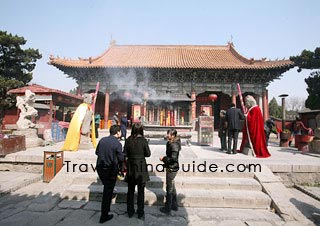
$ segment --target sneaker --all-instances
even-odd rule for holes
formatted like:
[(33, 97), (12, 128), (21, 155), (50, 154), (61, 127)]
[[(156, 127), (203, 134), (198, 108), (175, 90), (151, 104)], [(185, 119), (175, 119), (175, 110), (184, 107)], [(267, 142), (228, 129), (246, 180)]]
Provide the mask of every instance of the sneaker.
[(109, 214), (105, 216), (103, 215), (101, 215), (99, 222), (99, 223), (103, 223), (112, 219), (113, 217), (113, 215), (111, 214)]

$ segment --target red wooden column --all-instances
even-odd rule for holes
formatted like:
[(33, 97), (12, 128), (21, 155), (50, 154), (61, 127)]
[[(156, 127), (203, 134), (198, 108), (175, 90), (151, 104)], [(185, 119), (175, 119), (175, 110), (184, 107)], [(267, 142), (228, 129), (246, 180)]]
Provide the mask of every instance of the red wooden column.
[(49, 124), (50, 130), (52, 128), (52, 124), (53, 118), (52, 119), (53, 111), (53, 105), (52, 94), (51, 96), (50, 104), (49, 117)]
[(268, 91), (266, 90), (265, 89), (262, 93), (263, 110), (263, 118), (265, 122), (269, 117), (268, 99)]
[(104, 116), (104, 128), (107, 129), (108, 127), (109, 110), (110, 95), (108, 90), (106, 90), (105, 97), (105, 101)]
[(192, 91), (191, 95), (191, 99), (194, 100), (191, 105), (191, 113), (192, 119), (193, 121), (196, 117), (196, 95), (195, 91)]
[(236, 92), (234, 91), (232, 91), (232, 104), (233, 102), (236, 106)]

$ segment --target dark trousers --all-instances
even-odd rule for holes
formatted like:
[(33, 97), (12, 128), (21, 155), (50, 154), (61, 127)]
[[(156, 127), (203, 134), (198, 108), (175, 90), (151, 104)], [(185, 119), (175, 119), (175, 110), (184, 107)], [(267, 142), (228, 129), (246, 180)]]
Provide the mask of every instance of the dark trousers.
[(99, 124), (95, 124), (95, 137), (98, 138), (99, 137), (98, 130), (98, 129), (100, 125)]
[(265, 133), (266, 137), (266, 144), (268, 147), (269, 136), (270, 138), (270, 133)]
[(233, 140), (233, 145), (232, 152), (235, 153), (236, 153), (237, 149), (237, 145), (238, 139), (239, 130), (235, 129), (229, 129), (228, 132), (228, 153), (231, 153), (231, 148), (232, 142)]
[(112, 199), (113, 193), (114, 188), (116, 183), (116, 177), (113, 176), (111, 171), (113, 171), (114, 170), (106, 169), (97, 169), (98, 175), (104, 186), (103, 190), (103, 194), (101, 206), (101, 214), (104, 215), (108, 215), (108, 214), (110, 211), (110, 207)]
[(173, 172), (168, 171), (170, 170), (166, 170), (166, 200), (165, 207), (169, 210), (171, 210), (173, 208), (177, 208), (178, 204), (177, 203), (177, 195), (176, 191), (175, 182), (174, 180), (178, 172), (179, 171)]
[[(127, 203), (127, 211), (129, 215), (134, 213), (135, 212), (134, 207), (134, 196), (135, 188), (136, 184), (132, 183), (128, 183)], [(144, 213), (144, 206), (145, 192), (144, 194), (145, 187), (145, 183), (142, 183), (137, 185), (138, 189), (137, 205), (138, 207), (137, 211), (138, 215), (143, 215)]]
[(227, 134), (222, 134), (224, 135), (220, 135), (220, 139), (221, 147), (222, 150), (227, 150), (226, 135)]

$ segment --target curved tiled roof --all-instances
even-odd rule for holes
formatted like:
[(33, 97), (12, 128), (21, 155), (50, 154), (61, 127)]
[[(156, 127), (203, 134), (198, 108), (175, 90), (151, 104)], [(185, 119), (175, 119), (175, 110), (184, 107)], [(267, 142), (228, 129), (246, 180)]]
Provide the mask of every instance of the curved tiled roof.
[(293, 62), (289, 60), (266, 61), (265, 59), (259, 60), (248, 59), (240, 55), (234, 48), (232, 43), (227, 44), (229, 45), (223, 46), (186, 45), (113, 45), (101, 55), (95, 58), (81, 59), (75, 60), (50, 56), (49, 64), (59, 67), (93, 68), (162, 68), (191, 69), (262, 69), (285, 68), (293, 66)]
[(84, 99), (80, 96), (79, 96), (62, 91), (61, 90), (53, 89), (36, 84), (32, 84), (30, 85), (14, 89), (9, 90), (8, 93), (13, 94), (24, 94), (26, 90), (30, 90), (32, 92), (36, 94), (47, 94), (54, 93), (70, 97), (81, 100), (83, 100)]

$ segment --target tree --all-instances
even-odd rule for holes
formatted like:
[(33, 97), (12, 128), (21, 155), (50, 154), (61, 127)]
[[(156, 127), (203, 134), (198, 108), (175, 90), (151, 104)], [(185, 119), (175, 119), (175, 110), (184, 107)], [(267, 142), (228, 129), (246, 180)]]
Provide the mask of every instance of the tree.
[(73, 88), (75, 89), (72, 89), (68, 92), (71, 94), (72, 94), (76, 95), (77, 93), (77, 88)]
[(276, 100), (274, 96), (271, 101), (269, 103), (269, 112), (270, 116), (277, 118), (282, 118), (282, 107), (278, 105), (277, 101)]
[(296, 112), (303, 110), (305, 107), (305, 100), (304, 98), (294, 97), (295, 96), (287, 98), (286, 103), (286, 110)]
[(9, 108), (13, 106), (15, 102), (13, 98), (7, 95), (8, 90), (15, 88), (21, 87), (27, 84), (32, 78), (32, 72), (36, 66), (35, 62), (42, 57), (38, 50), (33, 49), (29, 48), (24, 50), (20, 46), (26, 44), (26, 40), (22, 37), (15, 35), (9, 34), (5, 31), (0, 31), (0, 123), (4, 115), (4, 110)]
[(320, 71), (314, 71), (316, 72), (312, 72), (309, 77), (305, 79), (305, 83), (306, 82), (308, 86), (307, 91), (309, 94), (309, 95), (306, 101), (306, 106), (312, 110), (316, 109), (320, 109)]
[[(305, 103), (306, 107), (311, 109), (312, 110), (316, 109), (320, 109), (320, 70), (319, 70), (312, 72), (309, 77), (305, 79), (305, 83), (306, 82), (308, 86), (307, 91), (309, 95)], [(303, 50), (301, 54), (297, 56), (294, 56), (290, 57), (290, 61), (291, 59), (298, 67), (298, 72), (299, 72), (303, 69), (320, 69), (320, 47), (317, 47), (314, 52), (307, 50)]]

